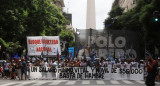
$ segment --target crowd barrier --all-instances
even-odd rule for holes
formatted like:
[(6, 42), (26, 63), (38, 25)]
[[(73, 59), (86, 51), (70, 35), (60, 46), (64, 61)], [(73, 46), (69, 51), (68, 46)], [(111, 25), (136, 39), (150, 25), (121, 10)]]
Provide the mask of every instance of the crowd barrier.
[(29, 79), (96, 79), (113, 80), (144, 80), (144, 73), (143, 69), (133, 69), (129, 70), (129, 69), (111, 68), (101, 67), (100, 68), (88, 67), (71, 67), (73, 68), (69, 67), (63, 68), (45, 67), (41, 67), (33, 66), (34, 67), (30, 67), (30, 71), (28, 73)]

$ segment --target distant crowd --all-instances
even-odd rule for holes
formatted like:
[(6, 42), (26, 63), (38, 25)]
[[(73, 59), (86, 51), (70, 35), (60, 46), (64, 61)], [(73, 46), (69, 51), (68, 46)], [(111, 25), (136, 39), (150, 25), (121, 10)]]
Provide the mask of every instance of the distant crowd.
[[(133, 58), (134, 59), (124, 59), (122, 60), (116, 59), (113, 61), (109, 60), (111, 59), (97, 58), (93, 59), (89, 58), (79, 59), (76, 58), (68, 60), (64, 59), (57, 60), (53, 58), (43, 58), (29, 57), (28, 59), (24, 59), (24, 58), (17, 60), (14, 59), (10, 60), (6, 60), (4, 64), (5, 65), (0, 65), (0, 74), (1, 74), (3, 79), (17, 79), (21, 80), (25, 79), (25, 80), (29, 78), (28, 75), (29, 70), (30, 72), (30, 67), (35, 66), (48, 67), (52, 67), (52, 66), (60, 68), (63, 67), (96, 67), (101, 67), (114, 68), (129, 69), (137, 69), (139, 68), (144, 70), (144, 77), (148, 76), (147, 75), (147, 60), (143, 60), (137, 61)], [(157, 61), (159, 64), (159, 70), (157, 74), (156, 80), (159, 81), (160, 81), (160, 60), (157, 60)]]

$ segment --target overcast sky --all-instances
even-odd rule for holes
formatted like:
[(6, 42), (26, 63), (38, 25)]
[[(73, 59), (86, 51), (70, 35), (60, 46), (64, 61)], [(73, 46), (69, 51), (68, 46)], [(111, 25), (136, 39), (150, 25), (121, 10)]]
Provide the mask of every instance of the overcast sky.
[[(85, 29), (86, 27), (86, 12), (87, 0), (64, 0), (65, 6), (64, 11), (72, 14), (72, 25), (74, 28), (81, 29)], [(96, 2), (95, 1), (96, 5), (96, 29), (103, 29), (104, 27), (104, 23), (103, 25), (104, 20), (108, 17), (108, 13), (111, 9), (112, 4), (114, 0), (95, 0)]]

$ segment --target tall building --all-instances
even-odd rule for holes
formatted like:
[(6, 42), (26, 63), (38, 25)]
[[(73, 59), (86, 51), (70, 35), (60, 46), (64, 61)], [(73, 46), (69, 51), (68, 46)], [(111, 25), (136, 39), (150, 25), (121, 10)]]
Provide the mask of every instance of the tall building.
[(86, 25), (86, 29), (91, 29), (89, 28), (96, 29), (96, 20), (95, 7), (95, 0), (87, 0), (87, 16)]
[(122, 8), (124, 8), (124, 12), (126, 12), (135, 7), (136, 5), (137, 0), (115, 0), (112, 6), (112, 8), (113, 8), (118, 5)]
[(51, 3), (56, 5), (57, 7), (61, 9), (62, 12), (63, 8), (64, 6), (65, 8), (64, 1), (65, 0), (56, 0), (56, 2), (53, 1), (55, 0), (51, 0)]

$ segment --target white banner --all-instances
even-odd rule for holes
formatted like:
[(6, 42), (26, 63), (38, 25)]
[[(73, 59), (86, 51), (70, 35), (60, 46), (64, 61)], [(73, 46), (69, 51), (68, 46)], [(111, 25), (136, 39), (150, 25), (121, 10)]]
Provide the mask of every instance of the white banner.
[(128, 73), (126, 69), (113, 68), (112, 69), (110, 68), (99, 68), (99, 69), (87, 67), (87, 68), (78, 67), (68, 68), (70, 67), (66, 68), (57, 68), (45, 67), (47, 68), (39, 67), (31, 67), (30, 70), (30, 74), (29, 72), (30, 79), (96, 79), (113, 80), (144, 80), (144, 76), (143, 69), (134, 69), (130, 70), (130, 73)]
[(57, 55), (57, 48), (58, 50), (59, 55), (61, 55), (60, 40), (59, 36), (28, 36), (27, 39), (28, 55), (28, 56), (43, 55)]

